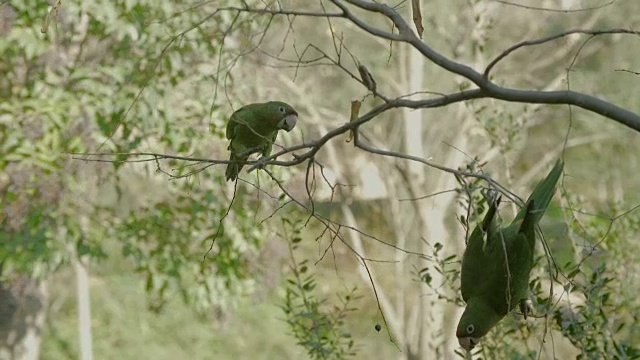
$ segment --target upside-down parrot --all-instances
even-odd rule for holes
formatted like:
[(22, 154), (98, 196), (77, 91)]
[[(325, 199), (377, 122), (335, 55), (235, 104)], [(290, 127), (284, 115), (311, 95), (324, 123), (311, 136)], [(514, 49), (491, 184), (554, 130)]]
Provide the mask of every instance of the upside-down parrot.
[(460, 346), (469, 351), (505, 316), (518, 305), (525, 318), (532, 308), (528, 295), (529, 276), (533, 266), (535, 243), (535, 228), (542, 217), (553, 195), (564, 165), (562, 160), (558, 160), (545, 179), (536, 186), (523, 207), (517, 214), (514, 220), (507, 227), (500, 227), (496, 214), (500, 199), (492, 202), (489, 209), (482, 222), (475, 227), (470, 236), (462, 259), (461, 278), (461, 293), (466, 306), (458, 325), (456, 333)]
[(270, 101), (263, 103), (254, 103), (242, 107), (232, 114), (227, 124), (226, 131), (226, 136), (230, 141), (228, 148), (230, 152), (230, 162), (226, 169), (226, 179), (232, 181), (236, 179), (240, 171), (251, 154), (258, 152), (264, 157), (269, 156), (271, 152), (273, 144), (276, 140), (279, 130), (291, 131), (296, 125), (298, 118), (298, 114), (294, 108), (288, 104), (280, 101)]

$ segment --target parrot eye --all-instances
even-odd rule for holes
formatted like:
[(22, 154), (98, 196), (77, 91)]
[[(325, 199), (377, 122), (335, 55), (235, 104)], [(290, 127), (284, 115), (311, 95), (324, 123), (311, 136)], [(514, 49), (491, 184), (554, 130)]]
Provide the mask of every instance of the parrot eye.
[(281, 113), (285, 113), (285, 108), (282, 106), (281, 105), (278, 109)]
[(475, 326), (472, 324), (471, 324), (467, 326), (466, 329), (467, 334), (472, 334), (475, 330)]

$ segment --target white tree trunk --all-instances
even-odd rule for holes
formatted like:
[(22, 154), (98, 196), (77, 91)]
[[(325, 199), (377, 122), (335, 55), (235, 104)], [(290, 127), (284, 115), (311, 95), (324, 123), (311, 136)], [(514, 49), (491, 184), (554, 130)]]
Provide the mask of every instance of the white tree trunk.
[[(93, 360), (92, 345), (91, 320), (90, 301), (89, 277), (87, 268), (88, 260), (87, 255), (80, 258), (76, 256), (74, 263), (74, 268), (76, 275), (76, 283), (78, 307), (78, 324), (80, 351), (80, 360)], [(82, 232), (84, 237), (88, 237), (88, 230), (89, 226), (87, 217), (83, 216), (81, 219)]]
[(76, 259), (74, 262), (74, 269), (76, 274), (78, 310), (78, 324), (80, 351), (80, 360), (93, 360), (92, 351), (91, 316), (90, 307), (89, 277), (88, 272), (84, 264), (85, 258), (81, 259)]

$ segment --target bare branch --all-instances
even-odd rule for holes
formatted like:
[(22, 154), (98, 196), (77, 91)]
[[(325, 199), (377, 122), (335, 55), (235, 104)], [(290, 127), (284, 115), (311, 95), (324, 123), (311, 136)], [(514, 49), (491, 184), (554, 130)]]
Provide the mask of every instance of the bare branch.
[(549, 42), (574, 34), (585, 34), (595, 36), (601, 35), (622, 34), (627, 34), (640, 35), (640, 32), (627, 29), (590, 30), (586, 29), (573, 29), (568, 31), (539, 39), (524, 41), (510, 47), (499, 55), (493, 60), (490, 63), (484, 71), (484, 75), (487, 79), (491, 71), (496, 64), (514, 51), (523, 47), (543, 44)]
[(617, 1), (615, 0), (611, 0), (610, 2), (597, 6), (590, 7), (577, 9), (555, 9), (539, 7), (524, 5), (502, 0), (492, 0), (505, 5), (531, 10), (550, 12), (570, 13), (592, 11), (597, 10), (611, 5)]

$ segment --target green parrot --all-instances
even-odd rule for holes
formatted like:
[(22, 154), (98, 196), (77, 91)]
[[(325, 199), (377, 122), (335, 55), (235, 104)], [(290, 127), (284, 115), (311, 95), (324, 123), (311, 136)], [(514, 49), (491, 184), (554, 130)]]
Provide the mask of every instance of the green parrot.
[(242, 107), (232, 114), (227, 124), (226, 136), (230, 141), (229, 147), (231, 163), (226, 166), (226, 177), (227, 181), (236, 179), (240, 171), (252, 153), (260, 152), (264, 158), (270, 155), (273, 144), (276, 140), (279, 130), (291, 131), (296, 125), (298, 118), (298, 114), (294, 108), (288, 104), (280, 101), (271, 101), (264, 103), (254, 103)]
[(500, 199), (493, 202), (483, 220), (471, 233), (462, 259), (461, 280), (461, 295), (467, 306), (458, 324), (456, 333), (460, 346), (469, 351), (505, 316), (518, 305), (526, 318), (533, 308), (528, 297), (529, 276), (533, 265), (535, 242), (535, 228), (542, 217), (554, 193), (557, 182), (563, 170), (564, 163), (559, 159), (545, 179), (538, 184), (529, 197), (525, 205), (517, 214), (514, 220), (506, 227), (499, 227), (496, 214)]

